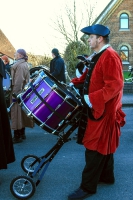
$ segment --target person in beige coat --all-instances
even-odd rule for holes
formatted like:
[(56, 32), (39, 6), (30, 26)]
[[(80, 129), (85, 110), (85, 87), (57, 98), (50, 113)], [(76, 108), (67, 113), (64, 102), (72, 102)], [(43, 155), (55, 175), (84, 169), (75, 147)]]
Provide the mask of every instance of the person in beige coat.
[(11, 98), (11, 103), (14, 102), (15, 102), (13, 106), (11, 108), (11, 129), (15, 131), (14, 132), (13, 143), (18, 143), (23, 141), (23, 139), (26, 139), (25, 131), (25, 127), (28, 127), (33, 128), (34, 126), (34, 122), (29, 118), (26, 115), (16, 100), (12, 95), (12, 94), (16, 94), (16, 95), (20, 94), (23, 90), (25, 85), (29, 82), (30, 74), (28, 67), (28, 62), (27, 64), (28, 57), (25, 50), (23, 49), (18, 49), (15, 54), (15, 58), (16, 62), (12, 65), (11, 71), (12, 85)]

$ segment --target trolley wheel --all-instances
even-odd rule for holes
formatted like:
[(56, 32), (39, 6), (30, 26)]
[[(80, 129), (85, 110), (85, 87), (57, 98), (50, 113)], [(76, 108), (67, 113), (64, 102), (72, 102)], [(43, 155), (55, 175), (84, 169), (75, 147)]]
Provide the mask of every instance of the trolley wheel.
[(19, 199), (27, 199), (33, 196), (35, 192), (36, 186), (35, 188), (35, 184), (32, 179), (27, 176), (19, 176), (15, 178), (11, 181), (10, 188), (10, 190), (13, 196)]
[[(38, 156), (32, 155), (28, 155), (24, 157), (21, 162), (21, 166), (24, 172), (25, 171), (27, 173), (32, 174), (40, 162), (40, 158), (36, 157)], [(34, 162), (36, 163), (33, 163)]]

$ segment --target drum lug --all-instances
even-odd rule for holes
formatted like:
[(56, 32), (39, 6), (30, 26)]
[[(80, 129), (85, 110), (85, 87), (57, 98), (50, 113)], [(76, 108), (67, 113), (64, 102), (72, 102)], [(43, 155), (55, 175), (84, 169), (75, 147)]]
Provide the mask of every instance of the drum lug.
[(31, 96), (32, 92), (32, 91), (26, 95), (26, 98), (29, 98)]
[(21, 102), (19, 104), (22, 108), (23, 103)]
[(43, 123), (39, 125), (41, 126), (39, 127), (44, 128), (42, 127), (46, 124), (44, 123)]
[(62, 120), (59, 124), (58, 126), (60, 127), (64, 122), (64, 120)]
[(57, 131), (55, 130), (51, 132), (53, 133), (51, 134), (53, 134)]
[(52, 89), (58, 88), (57, 87), (57, 85), (55, 83), (52, 87)]
[[(47, 77), (46, 74), (45, 74), (41, 76), (42, 78), (43, 79)], [(42, 69), (42, 71), (43, 71), (43, 70)]]
[(22, 94), (23, 93), (21, 93), (17, 95), (16, 98), (19, 99)]
[(30, 117), (33, 121), (33, 115), (32, 115)]
[(60, 103), (56, 108), (56, 111), (61, 105)]
[(66, 119), (73, 113), (69, 112), (66, 117)]
[(52, 113), (46, 118), (48, 119), (54, 114)]
[(40, 84), (41, 83), (37, 83), (36, 85), (35, 83), (35, 88), (37, 88)]
[(28, 89), (29, 85), (30, 84), (26, 84), (23, 90), (26, 91)]
[(31, 117), (32, 113), (33, 112), (29, 112), (27, 115), (27, 117)]
[(64, 100), (67, 101), (65, 100), (70, 99), (70, 96), (68, 95), (67, 94)]

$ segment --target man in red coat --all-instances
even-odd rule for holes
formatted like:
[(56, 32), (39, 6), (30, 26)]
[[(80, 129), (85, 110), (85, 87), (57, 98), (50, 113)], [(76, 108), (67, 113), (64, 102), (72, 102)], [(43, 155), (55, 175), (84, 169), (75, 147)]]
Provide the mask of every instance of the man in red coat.
[(80, 78), (76, 78), (72, 79), (72, 84), (76, 85), (84, 82), (84, 91), (82, 99), (83, 104), (87, 111), (88, 118), (84, 136), (82, 142), (86, 149), (85, 154), (86, 165), (82, 173), (82, 178), (80, 186), (78, 189), (68, 196), (69, 200), (79, 199), (83, 199), (97, 192), (97, 186), (99, 182), (103, 182), (107, 184), (112, 184), (115, 182), (114, 171), (114, 161), (113, 154), (116, 150), (119, 144), (120, 131), (120, 127), (126, 123), (124, 119), (125, 115), (121, 109), (122, 105), (121, 101), (123, 92), (123, 88), (124, 84), (123, 79), (122, 64), (121, 60), (119, 56), (109, 44), (109, 37), (110, 31), (108, 27), (98, 24), (95, 25), (89, 26), (82, 29), (80, 31), (90, 36), (89, 37), (88, 42), (90, 47), (95, 53), (92, 59), (89, 67)]

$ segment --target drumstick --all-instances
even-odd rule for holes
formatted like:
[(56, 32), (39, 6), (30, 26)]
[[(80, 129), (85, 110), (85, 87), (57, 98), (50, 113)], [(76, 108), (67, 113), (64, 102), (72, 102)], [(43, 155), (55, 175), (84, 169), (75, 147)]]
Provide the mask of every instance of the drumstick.
[[(73, 84), (73, 87), (72, 87), (79, 96), (81, 96), (78, 91), (74, 86)], [(71, 79), (67, 73), (67, 75), (68, 77), (71, 82)]]
[(17, 103), (16, 102), (12, 102), (9, 108), (7, 108), (7, 112), (10, 112), (11, 107), (15, 104), (13, 103)]
[(71, 79), (69, 75), (68, 74), (67, 72), (67, 76), (71, 82)]
[(81, 96), (78, 91), (74, 86), (74, 84), (72, 87), (79, 96)]

